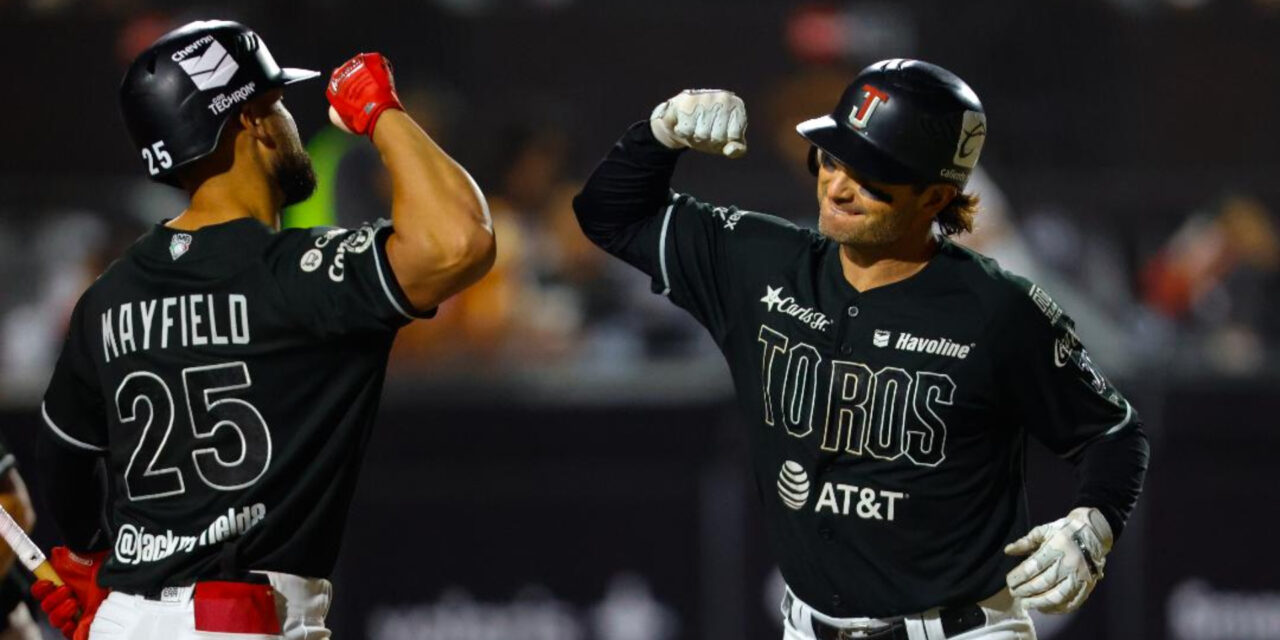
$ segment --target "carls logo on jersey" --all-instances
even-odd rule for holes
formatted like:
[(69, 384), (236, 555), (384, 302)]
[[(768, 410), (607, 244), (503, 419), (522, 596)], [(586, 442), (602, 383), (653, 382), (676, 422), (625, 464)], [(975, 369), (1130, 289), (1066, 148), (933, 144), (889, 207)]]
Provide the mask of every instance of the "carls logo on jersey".
[(768, 311), (789, 315), (813, 329), (820, 331), (824, 331), (832, 324), (832, 320), (823, 313), (811, 307), (805, 307), (798, 304), (795, 297), (789, 296), (784, 297), (784, 287), (773, 287), (766, 285), (766, 294), (760, 300), (766, 307)]

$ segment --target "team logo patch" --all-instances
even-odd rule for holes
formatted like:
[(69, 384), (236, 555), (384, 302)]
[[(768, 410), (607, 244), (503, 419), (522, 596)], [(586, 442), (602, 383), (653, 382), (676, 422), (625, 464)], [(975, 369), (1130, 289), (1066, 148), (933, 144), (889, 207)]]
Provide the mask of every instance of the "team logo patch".
[(777, 484), (780, 498), (785, 505), (793, 510), (799, 511), (803, 508), (809, 496), (810, 483), (806, 472), (800, 464), (787, 459), (781, 467)]
[[(191, 78), (201, 91), (223, 87), (227, 85), (238, 69), (238, 65), (221, 44), (211, 36), (206, 36), (184, 49), (175, 53), (173, 57)], [(207, 41), (208, 47), (204, 52), (198, 55), (190, 55)]]
[(889, 102), (890, 98), (887, 93), (874, 87), (868, 83), (862, 87), (864, 99), (858, 108), (850, 112), (848, 119), (850, 125), (859, 130), (864, 129), (875, 112), (880, 105)]
[(736, 211), (729, 213), (728, 207), (718, 206), (713, 208), (712, 215), (716, 217), (722, 221), (724, 230), (734, 230), (737, 224), (746, 212), (742, 211)]
[(970, 169), (973, 169), (977, 164), (987, 131), (985, 114), (978, 112), (966, 110), (963, 116), (962, 126), (953, 160), (953, 164)]
[(329, 244), (334, 238), (348, 233), (347, 229), (339, 227), (335, 227), (326, 231), (323, 235), (319, 236), (315, 241), (314, 246), (317, 248), (323, 248)]
[(874, 346), (883, 348), (888, 346), (890, 342), (892, 334), (890, 331), (877, 329), (874, 333), (873, 340)]
[(323, 261), (323, 255), (321, 251), (313, 248), (304, 253), (300, 261), (300, 267), (302, 271), (310, 273), (318, 269), (321, 265)]
[(1071, 360), (1071, 355), (1080, 345), (1079, 341), (1074, 332), (1069, 329), (1065, 329), (1062, 334), (1055, 340), (1053, 348), (1054, 363), (1056, 367), (1061, 368), (1066, 366)]
[(372, 245), (376, 231), (373, 226), (366, 224), (361, 227), (347, 236), (341, 244), (342, 250), (347, 252), (359, 254), (365, 252)]
[(1052, 299), (1046, 291), (1036, 285), (1032, 284), (1029, 290), (1029, 295), (1038, 308), (1050, 319), (1051, 324), (1057, 322), (1063, 314), (1062, 310)]
[(171, 239), (169, 250), (172, 258), (175, 261), (188, 252), (191, 246), (193, 239), (190, 234), (182, 233), (175, 234)]
[[(1089, 376), (1091, 385), (1097, 394), (1106, 396), (1109, 385), (1107, 380), (1093, 362), (1087, 351), (1081, 348), (1079, 358), (1079, 366), (1082, 372)], [(1112, 403), (1119, 404), (1115, 398), (1108, 398)]]

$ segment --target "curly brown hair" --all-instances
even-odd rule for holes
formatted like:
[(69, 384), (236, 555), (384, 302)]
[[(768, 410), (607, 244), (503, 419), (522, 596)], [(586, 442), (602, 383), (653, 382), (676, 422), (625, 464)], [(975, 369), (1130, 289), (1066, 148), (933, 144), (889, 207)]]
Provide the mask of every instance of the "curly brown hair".
[[(961, 233), (972, 233), (981, 198), (976, 193), (958, 193), (936, 216), (936, 221), (944, 236), (952, 236)], [(924, 185), (917, 188), (923, 191)]]

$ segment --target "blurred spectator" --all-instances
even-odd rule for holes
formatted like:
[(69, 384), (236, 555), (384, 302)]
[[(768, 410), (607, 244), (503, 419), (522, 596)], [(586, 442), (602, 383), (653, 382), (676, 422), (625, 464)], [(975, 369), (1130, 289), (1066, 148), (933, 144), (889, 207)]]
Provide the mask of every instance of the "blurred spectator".
[(1207, 211), (1195, 213), (1188, 217), (1160, 251), (1144, 265), (1141, 275), (1142, 299), (1148, 306), (1186, 329), (1203, 332), (1206, 338), (1204, 357), (1220, 371), (1237, 373), (1251, 372), (1264, 364), (1264, 338), (1259, 329), (1267, 324), (1272, 307), (1267, 304), (1267, 282), (1274, 282), (1280, 263), (1280, 239), (1273, 215), (1258, 198), (1232, 194)]
[(502, 147), (484, 183), (500, 248), (495, 266), (481, 282), (442, 305), (436, 319), (403, 328), (397, 342), (398, 368), (430, 367), (457, 371), (475, 371), (497, 362), (505, 368), (524, 368), (559, 364), (620, 370), (652, 356), (688, 355), (699, 329), (669, 305), (656, 304), (645, 285), (637, 285), (631, 270), (619, 268), (581, 235), (570, 203), (581, 182), (565, 177), (567, 138), (560, 129), (545, 124), (511, 126), (496, 135)]
[(74, 211), (47, 217), (34, 231), (30, 240), (17, 250), (24, 254), (23, 273), (16, 273), (10, 282), (29, 284), (23, 300), (15, 300), (0, 324), (0, 397), (6, 400), (35, 401), (44, 390), (65, 333), (66, 322), (78, 297), (106, 265), (106, 253), (110, 248), (110, 229), (99, 216), (91, 212)]

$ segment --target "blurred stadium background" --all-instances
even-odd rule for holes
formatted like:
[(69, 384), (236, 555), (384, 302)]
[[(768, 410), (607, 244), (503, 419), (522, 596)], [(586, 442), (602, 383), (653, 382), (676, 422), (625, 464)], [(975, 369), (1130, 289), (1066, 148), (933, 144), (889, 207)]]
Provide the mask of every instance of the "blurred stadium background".
[[(647, 282), (583, 241), (568, 202), (595, 162), (628, 124), (683, 87), (729, 87), (745, 98), (751, 117), (750, 154), (738, 162), (689, 157), (675, 178), (683, 192), (813, 223), (813, 192), (795, 122), (829, 111), (845, 83), (865, 64), (884, 57), (920, 57), (946, 66), (967, 80), (986, 104), (991, 132), (977, 186), (986, 206), (971, 244), (1044, 285), (1076, 318), (1085, 345), (1145, 416), (1154, 454), (1146, 493), (1091, 602), (1073, 617), (1041, 619), (1040, 638), (1280, 639), (1280, 565), (1272, 552), (1279, 525), (1280, 307), (1280, 219), (1280, 3), (1275, 0), (1182, 0), (746, 2), (739, 0), (311, 0), (290, 2), (113, 0), (0, 0), (0, 46), (6, 55), (0, 149), (0, 428), (23, 463), (38, 422), (38, 404), (75, 298), (100, 270), (148, 225), (182, 210), (180, 193), (146, 181), (118, 116), (115, 91), (126, 62), (161, 33), (189, 19), (240, 19), (262, 34), (281, 63), (328, 70), (358, 51), (379, 50), (395, 61), (401, 96), (427, 130), (477, 177), (493, 206), (502, 257), (486, 281), (400, 334), (382, 412), (348, 527), (331, 622), (336, 637), (387, 640), (649, 640), (780, 637), (777, 608), (781, 586), (764, 540), (726, 370), (709, 338), (675, 307), (648, 292)], [(387, 183), (371, 147), (330, 127), (320, 82), (289, 92), (287, 99), (321, 174), (321, 191), (286, 215), (287, 224), (349, 224), (387, 214)], [(1065, 512), (1073, 489), (1070, 468), (1037, 448), (1030, 452), (1032, 514), (1044, 521)], [(45, 519), (35, 537), (47, 545), (55, 538)]]

